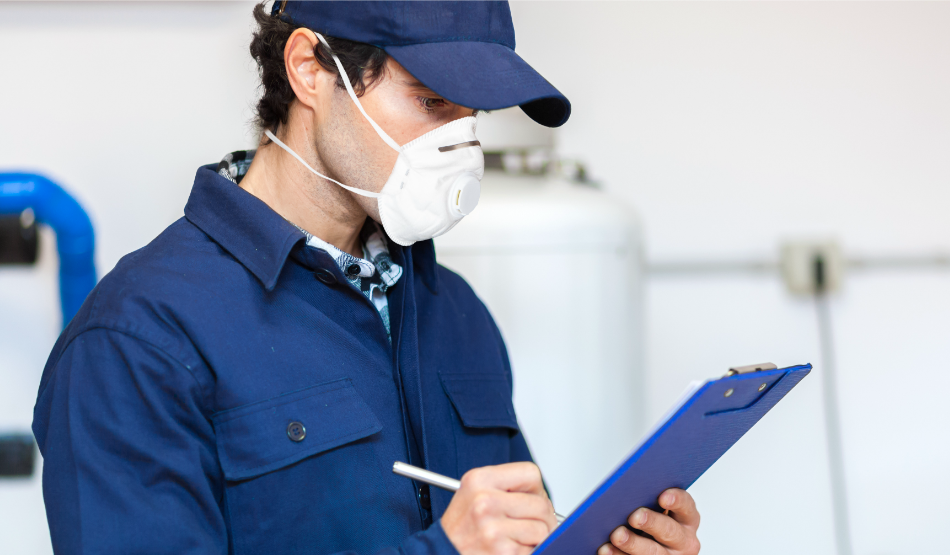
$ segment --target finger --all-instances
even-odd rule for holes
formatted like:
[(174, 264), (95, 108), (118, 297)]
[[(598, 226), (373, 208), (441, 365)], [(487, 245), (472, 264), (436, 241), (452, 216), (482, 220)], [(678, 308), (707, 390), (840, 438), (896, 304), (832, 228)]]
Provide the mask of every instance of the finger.
[(695, 501), (689, 493), (681, 489), (673, 488), (665, 491), (660, 497), (658, 501), (661, 507), (669, 511), (670, 515), (677, 521), (694, 529), (698, 528), (700, 521), (700, 515), (696, 506)]
[(608, 543), (601, 546), (597, 551), (597, 555), (625, 555), (625, 553), (616, 547), (609, 543)]
[(641, 530), (649, 534), (664, 546), (679, 550), (687, 547), (690, 536), (685, 526), (670, 517), (645, 508), (640, 508), (629, 517), (628, 522), (633, 528)]
[(493, 466), (482, 467), (471, 470), (461, 477), (462, 487), (488, 488), (514, 492), (530, 493), (547, 496), (544, 489), (540, 471), (535, 464), (528, 462), (517, 462)]
[(492, 530), (488, 533), (496, 535), (493, 537), (497, 540), (504, 538), (523, 546), (534, 547), (540, 544), (547, 538), (549, 531), (547, 527), (542, 521), (526, 519), (525, 520), (503, 519), (494, 522), (488, 526)]
[(516, 492), (508, 492), (500, 494), (502, 509), (507, 517), (515, 519), (534, 519), (544, 522), (548, 527), (549, 531), (554, 529), (557, 525), (554, 508), (549, 499), (540, 495)]
[[(610, 537), (610, 546), (620, 554), (637, 555), (669, 555), (667, 549), (651, 539), (635, 534), (622, 526), (614, 530)], [(597, 555), (601, 555), (599, 551)]]
[(497, 541), (492, 543), (491, 553), (503, 553), (509, 555), (530, 555), (534, 550), (537, 545), (524, 545), (506, 537), (501, 536)]

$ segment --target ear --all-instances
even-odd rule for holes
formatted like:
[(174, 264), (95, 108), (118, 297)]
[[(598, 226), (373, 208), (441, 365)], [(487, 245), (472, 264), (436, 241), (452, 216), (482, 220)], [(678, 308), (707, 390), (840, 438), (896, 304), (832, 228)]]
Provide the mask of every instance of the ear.
[(314, 109), (325, 93), (328, 82), (331, 86), (335, 81), (335, 75), (330, 75), (317, 61), (314, 54), (314, 50), (318, 43), (316, 35), (310, 29), (298, 28), (289, 37), (285, 46), (284, 55), (285, 67), (289, 82), (299, 102)]

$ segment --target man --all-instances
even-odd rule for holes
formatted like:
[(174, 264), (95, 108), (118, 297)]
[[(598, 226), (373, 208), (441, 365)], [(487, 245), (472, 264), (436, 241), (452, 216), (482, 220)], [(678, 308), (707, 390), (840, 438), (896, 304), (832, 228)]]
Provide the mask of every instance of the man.
[[(54, 549), (60, 553), (195, 553), (528, 554), (556, 526), (553, 509), (517, 424), (511, 401), (511, 374), (504, 345), (490, 315), (461, 278), (436, 264), (431, 237), (450, 228), (474, 206), (483, 162), (474, 132), (476, 110), (519, 105), (541, 125), (560, 126), (570, 114), (568, 100), (514, 54), (514, 35), (507, 3), (277, 2), (270, 14), (256, 7), (257, 32), (250, 49), (260, 66), (263, 88), (257, 119), (266, 136), (256, 152), (231, 153), (219, 164), (199, 168), (184, 216), (146, 247), (124, 258), (93, 292), (57, 343), (44, 373), (35, 411), (34, 431), (45, 459), (44, 492)], [(698, 514), (688, 493), (670, 489), (659, 500), (669, 515), (638, 509), (629, 524), (655, 539), (619, 527), (598, 553), (696, 554)], [(393, 461), (405, 461), (449, 476), (463, 476), (455, 495), (391, 474)]]

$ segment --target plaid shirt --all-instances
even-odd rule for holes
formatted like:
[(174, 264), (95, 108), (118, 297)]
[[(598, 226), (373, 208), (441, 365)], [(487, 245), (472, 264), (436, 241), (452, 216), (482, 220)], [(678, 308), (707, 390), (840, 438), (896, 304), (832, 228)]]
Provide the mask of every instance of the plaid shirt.
[[(326, 251), (335, 261), (350, 283), (362, 292), (373, 304), (382, 318), (387, 334), (391, 338), (387, 290), (395, 284), (403, 273), (403, 268), (392, 262), (383, 233), (376, 222), (368, 219), (360, 233), (360, 237), (364, 257), (359, 258), (343, 251), (313, 235), (294, 224), (306, 237), (308, 246)], [(246, 174), (256, 150), (231, 152), (225, 156), (218, 165), (217, 172), (237, 184), (241, 181)]]

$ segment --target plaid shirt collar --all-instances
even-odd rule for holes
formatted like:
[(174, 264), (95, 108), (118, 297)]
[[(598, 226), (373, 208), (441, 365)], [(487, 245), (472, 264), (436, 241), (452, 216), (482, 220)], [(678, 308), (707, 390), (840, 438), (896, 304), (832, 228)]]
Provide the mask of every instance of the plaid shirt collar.
[(377, 287), (384, 293), (399, 280), (402, 274), (402, 267), (392, 262), (381, 230), (376, 222), (367, 219), (366, 223), (361, 231), (360, 236), (364, 257), (359, 258), (343, 251), (313, 235), (297, 226), (306, 236), (308, 246), (322, 249), (329, 253), (341, 269), (348, 280), (371, 298), (372, 288)]

